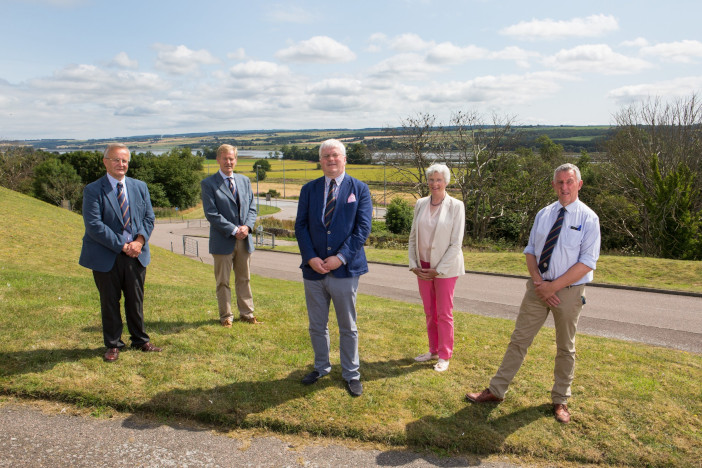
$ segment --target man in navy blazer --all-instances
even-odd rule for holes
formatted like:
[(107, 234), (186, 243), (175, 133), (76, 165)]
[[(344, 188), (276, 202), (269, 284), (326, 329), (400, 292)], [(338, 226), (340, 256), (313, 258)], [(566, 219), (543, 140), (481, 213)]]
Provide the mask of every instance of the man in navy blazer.
[(343, 378), (347, 383), (347, 389), (352, 396), (361, 396), (363, 388), (360, 381), (358, 345), (358, 334), (356, 324), (356, 297), (360, 275), (369, 272), (363, 246), (371, 231), (372, 211), (372, 202), (369, 189), (365, 183), (345, 174), (346, 152), (344, 145), (339, 140), (326, 140), (319, 148), (320, 162), (324, 177), (309, 182), (301, 189), (295, 226), (296, 236), (302, 258), (302, 269), (309, 323), (309, 332), (315, 356), (314, 370), (302, 379), (303, 384), (309, 385), (330, 372), (329, 350), (330, 346), (328, 323), (330, 300), (334, 303), (340, 335), (340, 358)]
[(237, 147), (223, 143), (217, 150), (217, 158), (220, 168), (216, 173), (202, 180), (201, 185), (201, 196), (205, 215), (210, 224), (209, 253), (213, 255), (219, 315), (221, 325), (228, 328), (232, 326), (233, 316), (231, 304), (230, 276), (233, 268), (235, 276), (235, 291), (239, 316), (240, 320), (254, 324), (259, 323), (254, 316), (254, 305), (250, 282), (250, 257), (255, 248), (251, 234), (257, 215), (257, 210), (249, 178), (233, 172), (237, 162)]
[(153, 229), (155, 218), (147, 185), (143, 182), (126, 176), (130, 159), (130, 150), (124, 144), (109, 144), (105, 150), (103, 160), (107, 172), (105, 176), (86, 186), (83, 195), (83, 215), (85, 230), (79, 264), (93, 271), (94, 280), (100, 295), (103, 336), (107, 351), (104, 356), (105, 361), (112, 362), (118, 360), (119, 352), (126, 345), (121, 339), (123, 327), (120, 308), (120, 298), (124, 294), (126, 319), (132, 346), (145, 352), (158, 352), (162, 350), (152, 344), (144, 328), (143, 311), (143, 302), (146, 267), (150, 261), (148, 240)]

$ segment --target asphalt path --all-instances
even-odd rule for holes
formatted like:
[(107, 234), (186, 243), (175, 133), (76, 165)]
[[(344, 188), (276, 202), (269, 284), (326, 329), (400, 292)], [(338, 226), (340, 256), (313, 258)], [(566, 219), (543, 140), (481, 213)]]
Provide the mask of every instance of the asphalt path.
[[(578, 333), (621, 339), (698, 353), (702, 353), (702, 296), (626, 288), (613, 288), (591, 284), (586, 287), (586, 305), (582, 311), (578, 326)], [(458, 278), (455, 292), (454, 311), (515, 320), (525, 289), (526, 278), (474, 273), (469, 273)], [(421, 304), (415, 276), (404, 266), (370, 263), (368, 273), (360, 278), (359, 293)], [(208, 228), (197, 220), (189, 223), (157, 224), (150, 240), (151, 244), (183, 254), (183, 236), (197, 244), (197, 254), (189, 255), (203, 262), (212, 264), (212, 259), (208, 253)], [(251, 273), (266, 277), (302, 282), (299, 255), (268, 250), (256, 250), (252, 256)], [(554, 327), (550, 316), (545, 326)]]

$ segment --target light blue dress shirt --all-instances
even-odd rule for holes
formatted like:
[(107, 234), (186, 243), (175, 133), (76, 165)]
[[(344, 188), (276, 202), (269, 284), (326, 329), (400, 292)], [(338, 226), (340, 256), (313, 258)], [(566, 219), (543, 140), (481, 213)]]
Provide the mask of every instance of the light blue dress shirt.
[[(549, 262), (549, 269), (541, 275), (544, 280), (552, 281), (561, 276), (576, 263), (582, 263), (592, 269), (596, 270), (596, 263), (599, 257), (601, 240), (600, 233), (599, 219), (596, 213), (578, 199), (566, 207), (563, 223), (558, 240)], [(539, 211), (535, 218), (527, 245), (523, 252), (539, 258), (549, 233), (558, 215), (561, 205), (558, 200)], [(592, 270), (572, 285), (584, 284), (592, 281), (593, 276)]]
[[(129, 202), (129, 198), (128, 194), (126, 181), (126, 177), (120, 181), (116, 179), (108, 173), (107, 176), (110, 183), (116, 196), (117, 194), (117, 184), (121, 182), (123, 186), (123, 193), (128, 204)], [(134, 240), (132, 234), (127, 231), (123, 231), (122, 234), (126, 241), (126, 243), (130, 243)]]

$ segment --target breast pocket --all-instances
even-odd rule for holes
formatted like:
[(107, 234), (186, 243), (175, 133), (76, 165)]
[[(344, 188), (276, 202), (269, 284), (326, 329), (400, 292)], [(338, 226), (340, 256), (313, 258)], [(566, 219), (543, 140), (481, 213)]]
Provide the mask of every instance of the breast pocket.
[(561, 232), (560, 236), (564, 246), (569, 249), (572, 248), (578, 248), (582, 242), (583, 238), (583, 230), (582, 226), (576, 226), (564, 225)]

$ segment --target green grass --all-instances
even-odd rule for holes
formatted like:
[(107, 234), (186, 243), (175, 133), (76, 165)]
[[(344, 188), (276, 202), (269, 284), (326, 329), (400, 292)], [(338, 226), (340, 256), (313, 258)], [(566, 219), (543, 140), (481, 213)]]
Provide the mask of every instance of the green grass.
[(80, 216), (0, 188), (0, 305), (0, 394), (56, 400), (91, 408), (104, 417), (114, 410), (144, 412), (162, 417), (181, 416), (225, 428), (252, 427), (282, 432), (334, 436), (448, 453), (516, 456), (553, 465), (562, 463), (643, 466), (698, 466), (702, 455), (702, 355), (579, 334), (576, 378), (570, 403), (574, 422), (565, 427), (555, 422), (548, 406), (555, 350), (553, 329), (541, 330), (505, 402), (498, 406), (473, 406), (461, 401), (464, 391), (483, 389), (499, 364), (513, 326), (511, 321), (457, 313), (455, 355), (448, 373), (439, 374), (410, 358), (426, 349), (423, 313), (418, 305), (364, 296), (358, 297), (361, 368), (366, 392), (355, 400), (346, 395), (338, 366), (338, 336), (333, 318), (331, 324), (333, 374), (308, 388), (298, 383), (312, 363), (302, 285), (253, 275), (252, 282), (258, 316), (266, 323), (255, 328), (236, 321), (232, 330), (219, 327), (212, 267), (156, 248), (146, 275), (145, 324), (154, 343), (165, 348), (160, 355), (126, 351), (115, 364), (104, 363), (98, 299), (91, 273), (77, 265), (83, 228)]

